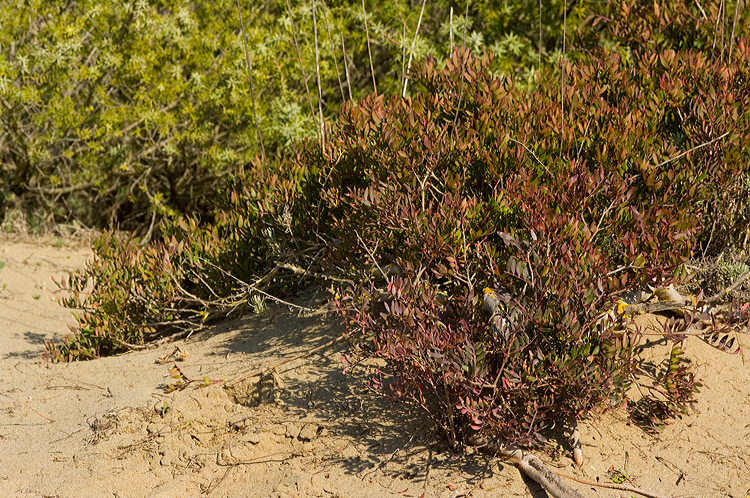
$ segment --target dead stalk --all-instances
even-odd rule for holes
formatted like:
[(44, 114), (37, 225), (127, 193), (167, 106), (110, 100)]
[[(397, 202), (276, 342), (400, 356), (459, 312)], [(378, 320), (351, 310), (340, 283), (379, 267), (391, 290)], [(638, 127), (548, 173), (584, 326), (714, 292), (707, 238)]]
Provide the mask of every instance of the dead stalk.
[(408, 82), (408, 72), (410, 71), (413, 56), (417, 40), (418, 34), (423, 16), (426, 4), (426, 0), (423, 0), (420, 14), (414, 36), (411, 48), (408, 62), (406, 70), (407, 72), (407, 76), (404, 77), (404, 83), (403, 88), (402, 95), (405, 99)]
[(312, 102), (303, 63), (302, 61), (301, 54), (297, 40), (296, 32), (296, 28), (294, 23), (290, 4), (288, 0), (286, 0), (287, 9), (290, 20), (291, 28), (292, 28), (293, 40), (300, 66), (303, 83), (305, 88), (308, 102), (310, 108), (311, 116), (315, 116), (314, 108)]
[(542, 0), (539, 0), (539, 35), (538, 58), (538, 71), (541, 72), (541, 63), (542, 43), (543, 43), (542, 36)]
[(696, 150), (706, 146), (710, 145), (727, 136), (731, 132), (725, 132), (725, 133), (707, 142), (703, 143), (675, 156), (656, 165), (656, 169), (668, 163), (676, 160)]
[(462, 60), (459, 97), (453, 121), (454, 131), (458, 118), (462, 102), (464, 87), (464, 76), (466, 63), (468, 58), (465, 53), (467, 33), (468, 29), (468, 20), (469, 0), (467, 0), (464, 19), (464, 30), (461, 56)]
[(241, 11), (241, 8), (239, 0), (237, 0), (238, 11), (240, 19), (247, 65), (248, 69), (251, 94), (251, 103), (254, 120), (258, 136), (260, 148), (261, 148), (262, 159), (265, 164), (266, 158), (262, 135), (257, 117), (254, 90), (254, 82), (252, 72), (252, 64), (249, 55), (244, 23)]
[(367, 15), (365, 3), (365, 0), (362, 0), (362, 4), (364, 17), (364, 23), (368, 50), (368, 54), (370, 66), (373, 85), (374, 92), (377, 93), (377, 89), (372, 59), (371, 46), (369, 34), (369, 30), (367, 20)]
[(315, 58), (316, 62), (316, 76), (318, 95), (318, 103), (320, 122), (320, 137), (321, 149), (325, 149), (325, 128), (322, 104), (322, 91), (320, 73), (319, 57), (318, 38), (316, 15), (316, 11), (315, 0), (312, 0), (312, 13), (314, 33)]
[(401, 76), (401, 80), (400, 85), (403, 87), (405, 84), (405, 63), (406, 41), (406, 22), (402, 21), (403, 30), (402, 33), (402, 47)]
[(704, 19), (707, 19), (707, 15), (706, 15), (705, 11), (701, 5), (698, 0), (694, 0), (694, 2), (698, 7), (701, 12)]
[(565, 65), (566, 43), (567, 8), (567, 0), (564, 0), (564, 18), (563, 29), (562, 50), (561, 65), (560, 69), (561, 73), (561, 123), (560, 146), (560, 154), (562, 157), (562, 151), (564, 138), (565, 122)]
[(341, 32), (340, 35), (341, 36), (342, 52), (346, 78), (349, 97), (350, 102), (353, 101), (350, 78), (349, 74), (348, 65), (346, 54), (345, 44), (344, 41), (343, 32)]
[(452, 54), (453, 50), (453, 8), (452, 5), (450, 9), (449, 22), (449, 58)]
[(730, 38), (730, 45), (728, 53), (728, 59), (731, 63), (731, 58), (732, 54), (734, 41), (736, 32), (736, 28), (738, 19), (738, 15), (740, 11), (740, 0), (737, 0), (735, 7), (735, 14), (733, 22), (732, 30)]
[(17, 400), (8, 395), (4, 393), (0, 393), (0, 395), (12, 400), (13, 402), (22, 404), (28, 408), (41, 417), (47, 420), (52, 423), (56, 421), (51, 418), (46, 416), (38, 411), (29, 404), (27, 402), (23, 401)]
[(343, 86), (338, 65), (337, 60), (334, 43), (333, 44), (328, 18), (328, 10), (324, 0), (323, 1), (323, 6), (325, 23), (333, 60), (342, 99), (343, 103), (346, 99), (344, 93)]

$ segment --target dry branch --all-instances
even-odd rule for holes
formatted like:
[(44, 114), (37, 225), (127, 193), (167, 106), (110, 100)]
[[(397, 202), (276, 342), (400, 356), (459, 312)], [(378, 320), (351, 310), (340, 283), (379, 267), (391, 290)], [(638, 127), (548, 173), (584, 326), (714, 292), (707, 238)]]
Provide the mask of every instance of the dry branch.
[(475, 437), (469, 439), (469, 444), (475, 447), (482, 452), (507, 459), (517, 467), (520, 471), (543, 487), (553, 498), (585, 498), (582, 494), (565, 483), (562, 478), (567, 478), (586, 485), (620, 490), (634, 493), (651, 498), (666, 498), (661, 495), (640, 489), (636, 487), (622, 484), (594, 482), (563, 474), (558, 473), (547, 466), (537, 457), (531, 453), (517, 448), (507, 448), (491, 442), (482, 441)]
[(374, 92), (377, 93), (377, 89), (374, 71), (372, 57), (370, 39), (369, 34), (369, 30), (367, 20), (367, 15), (365, 3), (365, 0), (362, 0), (362, 4), (364, 17), (364, 22), (367, 44), (369, 61), (370, 65), (372, 79)]
[[(417, 26), (415, 32), (406, 69), (407, 75), (411, 68), (411, 64), (417, 40), (418, 34), (421, 24), (424, 11), (426, 4), (426, 0), (423, 0), (420, 14)], [(402, 96), (404, 98), (406, 97), (406, 93), (408, 82), (408, 76), (404, 76), (404, 82)]]
[(240, 20), (243, 38), (246, 60), (248, 70), (251, 94), (251, 102), (254, 120), (259, 140), (259, 144), (261, 149), (262, 157), (264, 163), (266, 162), (266, 158), (262, 135), (257, 117), (255, 101), (255, 97), (254, 84), (252, 72), (252, 65), (248, 50), (244, 24), (242, 16), (240, 2), (237, 0), (238, 11)]
[(296, 28), (293, 19), (292, 12), (289, 0), (286, 0), (287, 10), (290, 20), (290, 24), (292, 29), (293, 39), (294, 44), (298, 58), (300, 66), (302, 78), (304, 85), (308, 102), (310, 108), (311, 116), (315, 116), (314, 108), (312, 102), (305, 72), (297, 39)]
[(750, 270), (733, 282), (730, 286), (708, 298), (706, 301), (706, 303), (710, 304), (720, 300), (724, 297), (729, 294), (735, 290), (747, 280), (750, 276)]
[(322, 104), (322, 92), (320, 72), (317, 22), (315, 0), (312, 0), (312, 14), (314, 33), (315, 59), (316, 65), (316, 76), (318, 95), (318, 103), (320, 123), (320, 138), (321, 148), (325, 149), (325, 129)]

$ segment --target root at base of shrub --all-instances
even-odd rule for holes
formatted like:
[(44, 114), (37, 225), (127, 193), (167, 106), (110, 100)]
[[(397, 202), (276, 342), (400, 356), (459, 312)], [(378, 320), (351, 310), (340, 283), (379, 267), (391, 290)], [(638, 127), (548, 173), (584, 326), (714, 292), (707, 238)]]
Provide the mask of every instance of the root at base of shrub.
[(495, 443), (482, 440), (477, 437), (472, 437), (466, 442), (478, 450), (488, 454), (506, 459), (515, 465), (524, 474), (536, 482), (548, 493), (554, 498), (585, 498), (583, 495), (564, 482), (563, 477), (568, 478), (587, 485), (622, 490), (653, 498), (665, 498), (660, 495), (631, 486), (612, 483), (601, 483), (584, 480), (570, 476), (564, 476), (555, 472), (547, 466), (537, 457), (531, 453), (517, 448), (506, 448)]

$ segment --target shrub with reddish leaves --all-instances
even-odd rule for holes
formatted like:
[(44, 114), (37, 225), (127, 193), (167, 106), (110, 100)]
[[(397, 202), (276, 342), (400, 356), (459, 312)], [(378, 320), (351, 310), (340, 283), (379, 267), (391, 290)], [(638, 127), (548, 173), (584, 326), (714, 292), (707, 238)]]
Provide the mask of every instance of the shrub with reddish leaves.
[[(413, 77), (419, 92), (411, 99), (372, 97), (346, 110), (326, 155), (332, 158), (333, 179), (325, 193), (339, 243), (329, 261), (374, 278), (345, 290), (337, 304), (351, 331), (373, 339), (375, 354), (388, 362), (377, 383), (388, 381), (394, 393), (425, 408), (457, 446), (474, 430), (505, 443), (534, 445), (552, 425), (620, 405), (639, 368), (635, 347), (641, 336), (605, 313), (624, 292), (658, 280), (665, 285), (685, 279), (683, 266), (699, 243), (710, 244), (708, 234), (720, 226), (722, 243), (741, 240), (747, 218), (747, 142), (750, 130), (750, 48), (747, 37), (737, 39), (730, 54), (718, 57), (695, 40), (687, 45), (683, 37), (707, 30), (710, 22), (687, 16), (685, 8), (654, 14), (658, 6), (641, 4), (634, 11), (623, 1), (620, 20), (605, 21), (613, 36), (635, 37), (631, 30), (642, 29), (644, 44), (628, 52), (631, 60), (624, 60), (620, 52), (597, 48), (578, 53), (574, 63), (565, 63), (563, 85), (559, 75), (542, 81), (533, 90), (521, 90), (489, 73), (490, 60), (457, 53), (442, 70), (428, 58)], [(675, 345), (657, 389), (662, 395), (658, 416), (676, 415), (690, 405), (697, 384), (680, 355), (684, 336), (675, 330), (667, 336)], [(506, 289), (510, 298), (505, 311), (515, 317), (499, 332), (482, 306), (483, 288)], [(670, 40), (648, 44), (670, 14)], [(639, 15), (631, 26), (627, 13)]]
[[(638, 381), (638, 332), (608, 312), (625, 292), (658, 281), (662, 286), (685, 279), (684, 264), (698, 247), (708, 251), (745, 240), (749, 214), (750, 46), (745, 15), (739, 16), (730, 43), (711, 44), (719, 12), (711, 7), (704, 18), (692, 2), (664, 7), (642, 0), (612, 2), (612, 16), (585, 22), (560, 73), (543, 74), (535, 85), (523, 89), (491, 73), (491, 60), (456, 51), (444, 68), (428, 57), (414, 72), (411, 98), (372, 96), (345, 108), (324, 149), (310, 142), (290, 164), (255, 165), (237, 177), (235, 187), (209, 224), (180, 222), (164, 231), (174, 238), (136, 258), (134, 245), (103, 241), (98, 253), (105, 258), (72, 279), (70, 304), (83, 308), (78, 333), (52, 356), (87, 357), (155, 337), (151, 324), (177, 318), (191, 326), (200, 325), (213, 308), (235, 310), (233, 295), (245, 300), (262, 282), (278, 294), (289, 287), (284, 272), (297, 265), (350, 284), (339, 289), (335, 304), (351, 335), (366, 343), (361, 349), (386, 361), (375, 382), (425, 409), (457, 448), (477, 431), (504, 444), (537, 445), (552, 426), (623, 404), (630, 383)], [(647, 387), (647, 403), (638, 410), (651, 423), (686, 410), (698, 385), (681, 354), (688, 320), (670, 324), (664, 336), (673, 346), (655, 386)], [(501, 313), (491, 316), (482, 301), (496, 298)], [(89, 277), (96, 281), (90, 295), (85, 288)], [(726, 349), (722, 337), (708, 342)]]

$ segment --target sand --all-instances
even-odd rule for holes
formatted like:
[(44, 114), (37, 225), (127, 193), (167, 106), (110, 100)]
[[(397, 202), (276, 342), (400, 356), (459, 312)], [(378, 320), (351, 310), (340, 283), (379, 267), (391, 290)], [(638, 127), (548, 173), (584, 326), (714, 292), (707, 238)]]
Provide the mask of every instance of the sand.
[[(0, 497), (421, 497), (437, 498), (534, 496), (515, 467), (476, 452), (452, 455), (440, 432), (431, 427), (424, 415), (385, 398), (373, 395), (366, 387), (375, 365), (363, 363), (344, 376), (340, 359), (349, 347), (340, 340), (311, 354), (226, 388), (231, 381), (307, 352), (339, 337), (342, 329), (326, 314), (299, 316), (283, 306), (272, 306), (269, 313), (234, 320), (192, 337), (152, 349), (93, 361), (53, 365), (43, 362), (44, 340), (59, 339), (73, 322), (70, 311), (57, 306), (52, 278), (83, 264), (90, 251), (67, 243), (60, 246), (0, 240), (0, 475)], [(623, 412), (607, 412), (599, 420), (580, 423), (585, 464), (576, 470), (566, 449), (536, 453), (555, 470), (592, 481), (611, 482), (624, 474), (635, 485), (666, 497), (750, 497), (750, 366), (738, 355), (726, 355), (696, 340), (688, 340), (687, 351), (704, 386), (699, 394), (697, 410), (652, 435), (631, 424)], [(586, 497), (630, 497), (634, 494), (570, 482)], [(168, 394), (166, 387), (177, 382), (168, 374), (175, 364), (195, 382)], [(204, 386), (203, 378), (219, 382)]]

